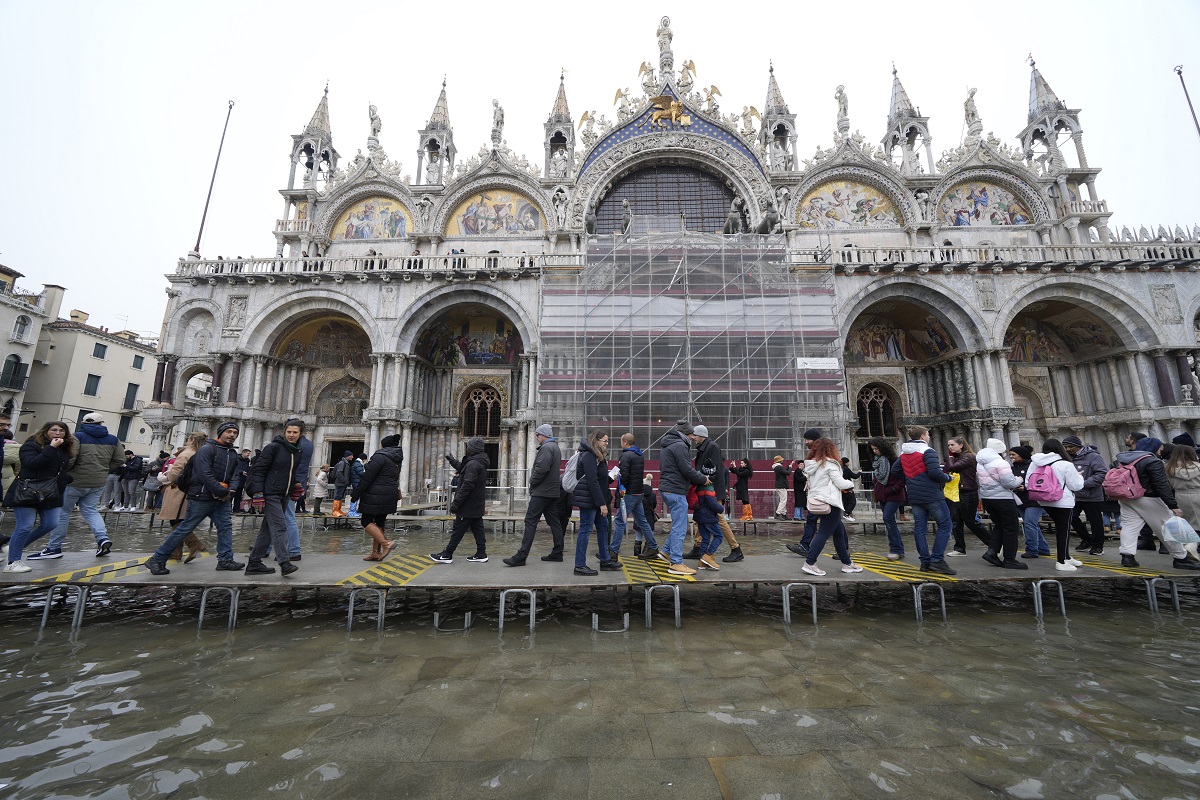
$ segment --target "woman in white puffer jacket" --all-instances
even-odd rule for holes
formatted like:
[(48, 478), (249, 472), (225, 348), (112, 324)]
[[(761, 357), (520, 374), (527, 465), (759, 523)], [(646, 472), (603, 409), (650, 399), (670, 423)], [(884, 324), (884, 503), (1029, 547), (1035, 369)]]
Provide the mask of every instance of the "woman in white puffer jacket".
[(1083, 564), (1069, 555), (1070, 516), (1075, 504), (1074, 492), (1082, 489), (1084, 481), (1058, 439), (1051, 438), (1044, 442), (1042, 453), (1032, 455), (1030, 468), (1026, 474), (1026, 488), (1030, 489), (1035, 472), (1042, 466), (1050, 465), (1062, 489), (1062, 497), (1054, 499), (1046, 499), (1036, 496), (1030, 490), (1030, 498), (1037, 501), (1054, 522), (1057, 548), (1057, 558), (1056, 571), (1074, 571)]
[(982, 558), (997, 567), (1013, 569), (1028, 569), (1027, 564), (1016, 559), (1018, 541), (1022, 533), (1022, 526), (1013, 490), (1022, 484), (1021, 479), (1013, 474), (1011, 466), (1002, 454), (1008, 451), (1001, 440), (988, 439), (985, 447), (976, 454), (976, 467), (980, 500), (992, 523), (989, 548)]
[(814, 441), (804, 463), (803, 469), (808, 481), (807, 490), (810, 513), (813, 501), (822, 501), (830, 506), (829, 513), (818, 516), (818, 526), (801, 571), (814, 575), (824, 575), (825, 571), (815, 564), (826, 541), (832, 536), (838, 558), (842, 563), (842, 572), (849, 573), (862, 572), (862, 567), (854, 564), (849, 555), (848, 538), (842, 519), (843, 509), (841, 491), (853, 487), (853, 482), (843, 477), (840, 457), (832, 440), (823, 437)]

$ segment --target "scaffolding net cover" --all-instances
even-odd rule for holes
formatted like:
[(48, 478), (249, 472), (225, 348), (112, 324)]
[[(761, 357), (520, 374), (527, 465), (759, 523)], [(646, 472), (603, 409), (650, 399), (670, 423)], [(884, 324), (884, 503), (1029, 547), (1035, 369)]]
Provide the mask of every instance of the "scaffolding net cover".
[(705, 425), (721, 440), (725, 454), (760, 459), (779, 453), (799, 455), (800, 435), (807, 426), (839, 431), (845, 420), (845, 399), (833, 298), (832, 270), (824, 263), (790, 264), (784, 236), (725, 236), (678, 232), (641, 235), (635, 226), (630, 236), (590, 240), (583, 267), (551, 269), (545, 274), (538, 361), (539, 420), (552, 422), (561, 441), (575, 443), (595, 428), (611, 433), (610, 452), (619, 452), (618, 436), (631, 430), (642, 448), (651, 447), (678, 418)]

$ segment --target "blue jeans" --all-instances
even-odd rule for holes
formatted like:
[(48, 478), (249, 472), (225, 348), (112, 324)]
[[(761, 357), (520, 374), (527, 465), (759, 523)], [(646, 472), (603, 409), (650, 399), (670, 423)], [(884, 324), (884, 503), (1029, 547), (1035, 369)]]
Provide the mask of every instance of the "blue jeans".
[(833, 538), (837, 557), (844, 564), (848, 565), (853, 563), (848, 550), (848, 538), (842, 519), (842, 509), (832, 505), (830, 514), (820, 515), (810, 514), (810, 518), (816, 517), (817, 521), (817, 529), (809, 549), (805, 562), (812, 566), (816, 561), (828, 539)]
[(889, 548), (889, 553), (903, 556), (905, 552), (904, 544), (898, 528), (896, 517), (901, 504), (899, 501), (891, 500), (884, 504), (882, 511)]
[(666, 551), (672, 564), (682, 564), (682, 545), (687, 534), (688, 522), (687, 495), (670, 493), (660, 490), (664, 503), (668, 510), (671, 518), (671, 528), (667, 538)]
[[(923, 504), (912, 503), (915, 545), (922, 565), (928, 564), (932, 561), (937, 562), (944, 561), (946, 547), (950, 540), (952, 532), (952, 522), (947, 504), (943, 501), (936, 501), (931, 503)], [(932, 553), (930, 553), (927, 538), (929, 519), (934, 519), (936, 526), (936, 531)]]
[(69, 520), (71, 510), (78, 504), (81, 515), (89, 527), (97, 544), (109, 539), (103, 517), (98, 511), (98, 503), (106, 487), (78, 488), (68, 485), (64, 493), (64, 503), (58, 524), (50, 536), (47, 549), (53, 551), (61, 551), (66, 539)]
[(724, 537), (718, 522), (714, 520), (715, 521), (703, 523), (697, 521), (696, 523), (701, 535), (701, 541), (699, 549), (702, 555), (705, 554), (711, 555), (716, 552), (722, 542)]
[(640, 494), (635, 495), (627, 494), (623, 499), (626, 514), (621, 512), (619, 506), (612, 527), (613, 531), (611, 539), (610, 549), (614, 552), (619, 551), (625, 533), (627, 513), (634, 516), (635, 539), (646, 543), (648, 547), (657, 549), (657, 544), (644, 511), (644, 496)]
[(588, 543), (592, 529), (595, 527), (601, 561), (611, 561), (611, 554), (609, 548), (609, 533), (608, 518), (600, 516), (598, 508), (580, 508), (580, 522), (577, 537), (575, 557), (575, 567), (586, 567)]
[(211, 519), (217, 530), (217, 552), (219, 562), (233, 561), (232, 536), (232, 522), (231, 497), (226, 497), (220, 500), (193, 498), (189, 497), (187, 503), (187, 511), (184, 519), (171, 533), (160, 547), (150, 557), (160, 563), (165, 562), (188, 535), (205, 519)]
[[(53, 508), (40, 511), (31, 507), (16, 507), (12, 509), (15, 522), (15, 529), (9, 542), (8, 563), (22, 560), (23, 548), (55, 529), (59, 521), (62, 508)], [(34, 526), (35, 520), (40, 514), (40, 523), (35, 530)]]
[(817, 531), (818, 521), (822, 518), (821, 515), (807, 514), (805, 518), (805, 526), (801, 541), (801, 545), (806, 548), (810, 547)]
[(298, 524), (296, 518), (296, 508), (297, 504), (295, 500), (287, 499), (284, 511), (287, 532), (288, 552), (289, 556), (293, 557), (301, 555), (301, 551)]
[(1040, 522), (1046, 511), (1040, 507), (1026, 507), (1022, 510), (1025, 545), (1026, 553), (1036, 553), (1040, 555), (1051, 555), (1050, 548), (1041, 530)]

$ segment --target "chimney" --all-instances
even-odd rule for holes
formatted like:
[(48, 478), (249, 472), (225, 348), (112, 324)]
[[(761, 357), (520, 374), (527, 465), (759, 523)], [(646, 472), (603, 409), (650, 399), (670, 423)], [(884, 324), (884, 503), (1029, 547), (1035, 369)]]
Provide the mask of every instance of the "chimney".
[(79, 324), (86, 324), (90, 315), (86, 312), (76, 309), (72, 309), (69, 314), (70, 320)]

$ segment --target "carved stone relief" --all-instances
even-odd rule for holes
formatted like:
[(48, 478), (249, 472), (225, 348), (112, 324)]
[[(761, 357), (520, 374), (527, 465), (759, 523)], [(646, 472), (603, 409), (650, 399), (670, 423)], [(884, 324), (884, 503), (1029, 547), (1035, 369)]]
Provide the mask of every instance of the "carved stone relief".
[(1151, 297), (1156, 318), (1163, 323), (1177, 324), (1183, 322), (1183, 317), (1178, 298), (1177, 292), (1174, 284), (1151, 285)]

